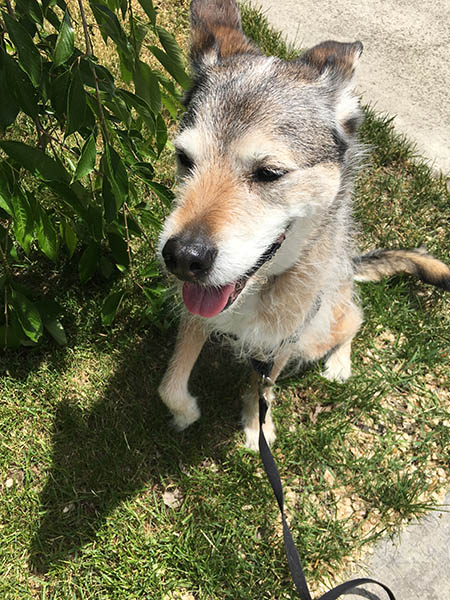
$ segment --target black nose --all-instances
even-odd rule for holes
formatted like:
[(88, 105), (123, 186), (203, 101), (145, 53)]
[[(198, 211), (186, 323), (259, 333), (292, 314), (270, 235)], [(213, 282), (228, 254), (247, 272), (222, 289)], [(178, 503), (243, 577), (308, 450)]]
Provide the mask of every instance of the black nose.
[(216, 246), (205, 236), (188, 234), (183, 234), (169, 238), (162, 250), (162, 255), (168, 269), (180, 279), (190, 281), (194, 281), (206, 276), (210, 270), (218, 253)]

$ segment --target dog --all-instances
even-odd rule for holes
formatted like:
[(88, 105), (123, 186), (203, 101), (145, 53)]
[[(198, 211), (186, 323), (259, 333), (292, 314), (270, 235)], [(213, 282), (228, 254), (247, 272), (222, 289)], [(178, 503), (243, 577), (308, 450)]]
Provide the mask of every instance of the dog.
[[(189, 375), (208, 336), (213, 333), (232, 344), (240, 357), (274, 362), (271, 377), (273, 382), (290, 360), (306, 363), (325, 358), (324, 377), (343, 382), (351, 375), (350, 345), (362, 322), (362, 312), (354, 292), (354, 281), (373, 281), (401, 272), (414, 274), (427, 283), (450, 290), (450, 268), (421, 249), (403, 250), (377, 250), (356, 259), (351, 202), (352, 186), (363, 152), (356, 133), (363, 116), (354, 89), (354, 72), (363, 49), (362, 43), (323, 42), (290, 61), (265, 56), (243, 34), (239, 10), (235, 0), (193, 0), (191, 4), (193, 86), (184, 99), (186, 109), (174, 145), (177, 153), (179, 186), (174, 208), (166, 220), (158, 244), (163, 264), (179, 281), (185, 307), (174, 353), (158, 391), (173, 416), (174, 425), (181, 431), (200, 418), (197, 401), (188, 390)], [(258, 449), (258, 380), (255, 374), (245, 394), (242, 418), (248, 449)], [(263, 429), (269, 444), (275, 440), (274, 424), (268, 411)]]

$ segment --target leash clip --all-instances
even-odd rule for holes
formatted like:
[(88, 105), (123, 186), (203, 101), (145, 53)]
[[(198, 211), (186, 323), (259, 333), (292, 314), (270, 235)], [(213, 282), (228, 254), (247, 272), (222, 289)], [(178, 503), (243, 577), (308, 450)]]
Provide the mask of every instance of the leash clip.
[(261, 377), (259, 385), (260, 385), (260, 389), (264, 390), (275, 385), (275, 382), (270, 378), (272, 377), (263, 374)]
[(258, 389), (259, 393), (259, 397), (263, 402), (268, 409), (270, 405), (270, 401), (266, 394), (268, 390), (275, 385), (273, 380), (269, 376), (262, 374), (260, 377)]

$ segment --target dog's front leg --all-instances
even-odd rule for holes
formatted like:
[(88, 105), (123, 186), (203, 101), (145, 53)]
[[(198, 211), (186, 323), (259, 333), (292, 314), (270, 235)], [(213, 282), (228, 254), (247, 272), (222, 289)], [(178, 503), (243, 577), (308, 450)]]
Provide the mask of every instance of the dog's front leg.
[[(243, 404), (242, 421), (246, 438), (246, 447), (252, 450), (258, 450), (259, 426), (259, 377), (253, 372), (248, 386), (248, 390), (243, 394)], [(274, 397), (273, 388), (269, 388), (266, 393), (266, 398), (269, 403), (269, 407), (267, 411), (263, 428), (265, 439), (270, 446), (275, 440), (276, 434), (271, 414), (270, 405)], [(291, 354), (291, 350), (285, 349), (277, 355), (270, 376), (274, 383), (287, 363)]]
[(198, 407), (196, 398), (191, 395), (188, 390), (188, 380), (193, 367), (206, 340), (207, 335), (202, 325), (198, 320), (185, 315), (181, 320), (174, 353), (158, 390), (160, 396), (173, 415), (173, 422), (176, 428), (181, 431), (197, 420), (200, 416), (200, 411)]

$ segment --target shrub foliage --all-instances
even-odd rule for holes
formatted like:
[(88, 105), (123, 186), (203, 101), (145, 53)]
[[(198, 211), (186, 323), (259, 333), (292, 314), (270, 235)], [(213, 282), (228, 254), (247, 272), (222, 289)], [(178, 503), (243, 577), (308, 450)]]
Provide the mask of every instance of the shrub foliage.
[[(2, 134), (0, 145), (0, 294), (3, 304), (0, 325), (0, 345), (11, 347), (38, 344), (45, 330), (61, 345), (67, 341), (59, 319), (60, 307), (49, 297), (40, 298), (22, 275), (30, 263), (45, 262), (58, 268), (69, 260), (76, 264), (81, 282), (85, 283), (98, 274), (106, 281), (130, 269), (133, 255), (133, 238), (144, 237), (160, 224), (157, 203), (153, 207), (141, 200), (151, 190), (162, 206), (171, 202), (171, 190), (154, 180), (154, 167), (167, 143), (167, 118), (174, 118), (179, 108), (179, 86), (186, 89), (189, 84), (180, 50), (173, 36), (157, 24), (157, 16), (152, 0), (139, 0), (139, 18), (130, 0), (79, 0), (69, 5), (63, 0), (6, 0), (6, 10), (1, 11), (0, 56), (0, 126)], [(115, 74), (95, 56), (92, 33), (97, 27), (108, 49), (117, 59), (119, 73)], [(122, 300), (123, 292), (115, 291), (103, 299), (102, 323), (110, 325)], [(141, 58), (146, 47), (161, 68), (153, 68)], [(150, 287), (140, 286), (151, 302), (155, 292)]]

